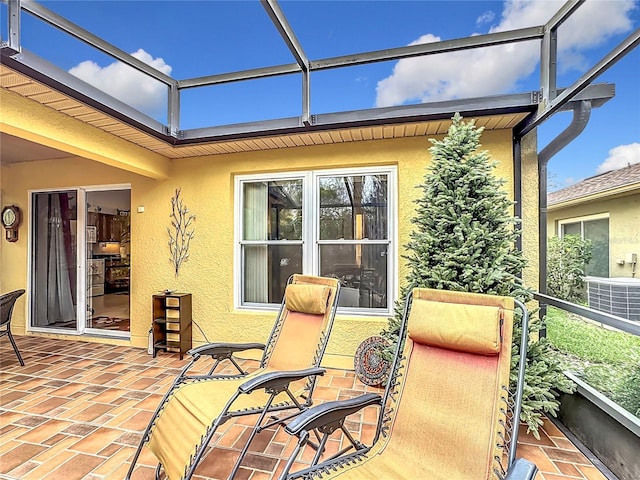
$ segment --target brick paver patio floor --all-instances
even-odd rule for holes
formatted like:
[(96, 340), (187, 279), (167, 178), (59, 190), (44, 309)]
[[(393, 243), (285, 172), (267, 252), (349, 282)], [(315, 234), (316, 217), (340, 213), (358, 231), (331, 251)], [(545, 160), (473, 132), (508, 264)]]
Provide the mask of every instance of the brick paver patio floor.
[[(31, 480), (123, 480), (142, 433), (159, 401), (186, 360), (180, 361), (177, 355), (160, 354), (155, 359), (141, 349), (67, 340), (16, 336), (17, 343), (27, 366), (20, 366), (6, 337), (0, 343), (0, 478)], [(606, 479), (583, 454), (549, 421), (545, 420), (540, 441), (522, 431), (520, 436), (518, 454), (535, 462), (541, 470), (536, 480), (584, 479)], [(236, 480), (263, 480), (275, 478), (284, 465), (283, 457), (291, 450), (293, 442), (281, 430), (269, 429), (257, 436)], [(227, 422), (214, 438), (209, 452), (196, 471), (195, 480), (225, 479), (249, 433), (251, 418)], [(317, 402), (351, 397), (373, 389), (360, 383), (351, 370), (330, 369), (320, 380), (314, 396)], [(350, 427), (367, 436), (374, 432), (375, 413), (373, 409), (356, 416)], [(141, 458), (134, 479), (153, 479), (155, 467), (154, 457), (146, 451)]]

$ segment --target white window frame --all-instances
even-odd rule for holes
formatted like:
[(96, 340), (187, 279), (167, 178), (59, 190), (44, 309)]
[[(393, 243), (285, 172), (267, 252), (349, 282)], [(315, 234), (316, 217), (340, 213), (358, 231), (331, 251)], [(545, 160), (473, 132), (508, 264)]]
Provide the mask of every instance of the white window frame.
[[(330, 176), (377, 175), (383, 174), (387, 176), (388, 214), (388, 238), (384, 240), (343, 240), (348, 244), (388, 244), (387, 265), (387, 309), (361, 308), (339, 308), (338, 312), (361, 316), (392, 316), (397, 295), (398, 257), (398, 236), (397, 166), (376, 167), (343, 168), (303, 171), (241, 175), (236, 175), (234, 182), (234, 308), (238, 310), (259, 310), (270, 311), (275, 310), (280, 306), (273, 304), (242, 304), (242, 277), (243, 273), (242, 254), (242, 247), (253, 242), (242, 240), (243, 216), (243, 202), (242, 187), (244, 183), (265, 181), (302, 180), (303, 195), (302, 256), (303, 274), (319, 275), (319, 244), (336, 244), (335, 240), (319, 240), (320, 219), (318, 214), (320, 197), (319, 192), (319, 178)], [(260, 244), (282, 244), (281, 239), (272, 241), (259, 241)], [(300, 241), (288, 241), (296, 244)]]
[(584, 239), (584, 223), (590, 221), (605, 219), (609, 219), (610, 217), (609, 213), (599, 213), (601, 214), (596, 214), (584, 216), (568, 218), (566, 219), (558, 220), (558, 229), (557, 233), (560, 238), (564, 237), (563, 228), (564, 225), (569, 224), (580, 223), (581, 238)]

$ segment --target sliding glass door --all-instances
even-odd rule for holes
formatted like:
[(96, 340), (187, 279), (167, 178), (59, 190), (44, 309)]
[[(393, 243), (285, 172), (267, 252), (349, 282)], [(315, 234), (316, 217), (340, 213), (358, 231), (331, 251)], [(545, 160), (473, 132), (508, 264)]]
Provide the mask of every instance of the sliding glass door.
[(81, 309), (85, 303), (83, 295), (79, 295), (78, 286), (85, 281), (78, 281), (78, 245), (78, 226), (84, 223), (78, 221), (78, 190), (73, 190), (32, 193), (31, 276), (31, 328), (36, 329), (61, 330), (67, 333), (78, 333), (81, 327), (78, 323), (80, 313), (84, 313)]
[(131, 258), (130, 243), (130, 222), (131, 190), (126, 188), (85, 187), (86, 203), (85, 213), (86, 223), (86, 251), (83, 258), (87, 260), (86, 269), (87, 311), (84, 334), (130, 338), (130, 262)]
[(32, 331), (109, 336), (129, 338), (130, 326), (129, 276), (130, 268), (130, 186), (108, 186), (31, 192), (30, 227), (30, 327)]

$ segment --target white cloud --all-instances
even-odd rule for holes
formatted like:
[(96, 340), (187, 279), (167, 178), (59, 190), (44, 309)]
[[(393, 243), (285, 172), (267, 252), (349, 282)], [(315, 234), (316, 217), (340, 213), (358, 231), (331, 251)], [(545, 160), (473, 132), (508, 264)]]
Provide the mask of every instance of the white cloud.
[[(498, 94), (513, 91), (519, 82), (529, 76), (535, 69), (539, 60), (540, 42), (534, 41), (451, 53), (404, 59), (397, 62), (391, 75), (378, 82), (376, 103), (378, 107), (397, 105), (417, 100), (423, 102)], [(622, 0), (614, 1), (592, 0), (582, 5), (559, 30), (558, 39), (559, 71), (585, 68), (584, 50), (603, 44), (611, 36), (630, 30), (633, 26), (629, 17), (636, 4), (633, 0)], [(500, 23), (490, 29), (491, 33), (544, 24), (562, 5), (563, 1), (525, 0), (510, 0), (505, 2)], [(411, 45), (440, 41), (440, 37), (428, 33), (411, 43)]]
[(597, 172), (598, 174), (627, 167), (629, 165), (640, 163), (640, 143), (631, 143), (633, 144), (620, 145), (609, 150), (609, 155), (607, 159), (597, 167)]
[[(69, 70), (70, 73), (110, 95), (149, 115), (153, 116), (165, 111), (167, 102), (167, 89), (165, 85), (158, 81), (119, 61), (115, 62), (103, 67), (92, 61), (84, 61)], [(132, 56), (168, 75), (171, 73), (172, 67), (166, 64), (162, 58), (154, 58), (148, 53), (142, 49), (138, 49)]]
[(476, 19), (476, 25), (479, 25), (485, 23), (491, 23), (495, 18), (495, 13), (492, 11), (486, 11)]

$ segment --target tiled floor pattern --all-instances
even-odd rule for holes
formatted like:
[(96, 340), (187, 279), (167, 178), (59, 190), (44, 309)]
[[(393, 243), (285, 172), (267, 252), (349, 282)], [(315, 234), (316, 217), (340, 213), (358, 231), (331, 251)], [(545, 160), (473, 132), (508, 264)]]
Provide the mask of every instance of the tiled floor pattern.
[[(143, 350), (84, 342), (32, 337), (15, 337), (26, 363), (25, 368), (19, 365), (5, 336), (0, 343), (0, 478), (31, 480), (123, 480), (141, 434), (161, 397), (184, 363), (175, 355), (160, 355), (154, 359)], [(545, 421), (540, 441), (523, 432), (520, 437), (518, 454), (535, 461), (540, 470), (537, 480), (583, 479), (600, 480), (606, 479), (551, 422)], [(236, 480), (263, 480), (275, 478), (283, 466), (282, 457), (292, 450), (292, 441), (280, 430), (270, 429), (257, 436)], [(249, 418), (228, 422), (214, 438), (211, 449), (196, 471), (195, 480), (225, 479), (249, 433)], [(369, 390), (357, 380), (351, 371), (331, 370), (320, 381), (314, 396), (318, 402), (354, 396)], [(154, 457), (144, 451), (134, 476), (136, 480), (153, 479), (155, 466)], [(374, 430), (375, 410), (367, 410), (349, 425), (369, 437)], [(337, 441), (330, 448), (338, 450)]]

